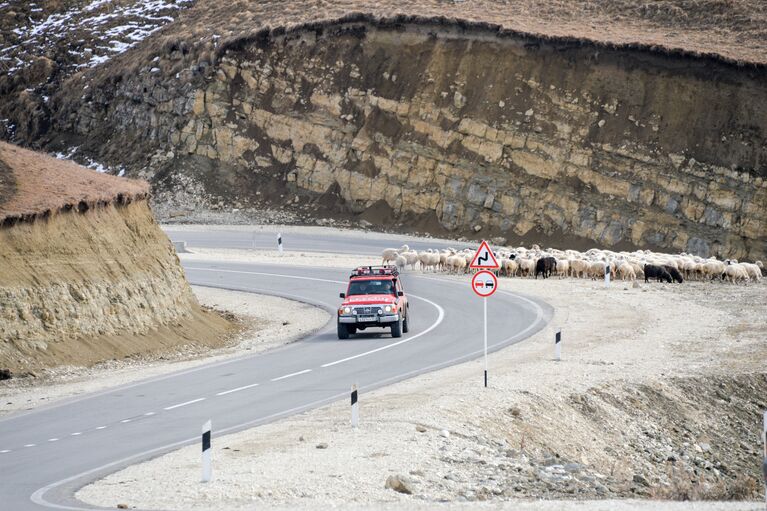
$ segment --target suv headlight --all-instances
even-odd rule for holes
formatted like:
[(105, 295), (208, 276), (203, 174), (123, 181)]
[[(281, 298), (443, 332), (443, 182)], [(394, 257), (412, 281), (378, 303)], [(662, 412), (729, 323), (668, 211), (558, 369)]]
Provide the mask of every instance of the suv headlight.
[(349, 307), (344, 307), (343, 309), (343, 313), (346, 314), (350, 314), (351, 312), (351, 308)]
[(391, 305), (387, 305), (384, 307), (384, 311), (387, 313), (390, 313), (392, 311), (392, 307)]

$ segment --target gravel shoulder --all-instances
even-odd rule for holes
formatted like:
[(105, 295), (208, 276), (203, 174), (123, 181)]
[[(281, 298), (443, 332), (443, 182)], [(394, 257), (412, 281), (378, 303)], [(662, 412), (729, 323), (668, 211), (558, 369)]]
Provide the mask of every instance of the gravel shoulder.
[(159, 355), (134, 357), (106, 362), (89, 367), (64, 366), (42, 371), (33, 378), (29, 377), (0, 381), (0, 416), (15, 412), (26, 411), (56, 402), (171, 373), (230, 358), (258, 353), (300, 339), (324, 326), (330, 318), (327, 312), (311, 305), (277, 297), (205, 287), (193, 286), (193, 290), (201, 305), (225, 314), (234, 316), (243, 326), (241, 332), (228, 341), (224, 347), (213, 350), (198, 346), (182, 346), (177, 350)]
[[(427, 374), (370, 393), (361, 388), (361, 426), (352, 431), (347, 400), (281, 421), (231, 435), (213, 439), (214, 479), (210, 484), (199, 484), (199, 447), (194, 445), (125, 469), (78, 491), (77, 497), (91, 504), (112, 507), (120, 503), (147, 509), (364, 508), (369, 509), (432, 508), (553, 509), (759, 509), (761, 413), (767, 405), (767, 346), (764, 342), (765, 284), (742, 286), (694, 282), (681, 285), (644, 285), (637, 288), (617, 282), (608, 290), (600, 283), (584, 280), (501, 279), (500, 290), (539, 296), (557, 309), (550, 327), (524, 342), (490, 355), (490, 389), (481, 387), (482, 362), (475, 361)], [(553, 334), (561, 327), (564, 340), (563, 361), (553, 361)], [(401, 478), (412, 494), (399, 493), (384, 486), (390, 475)], [(742, 502), (677, 503), (659, 501), (685, 499), (746, 500)], [(448, 278), (463, 286), (466, 277), (426, 276), (419, 278)], [(523, 499), (564, 499), (569, 502), (530, 502)], [(168, 476), (156, 481), (157, 472)]]

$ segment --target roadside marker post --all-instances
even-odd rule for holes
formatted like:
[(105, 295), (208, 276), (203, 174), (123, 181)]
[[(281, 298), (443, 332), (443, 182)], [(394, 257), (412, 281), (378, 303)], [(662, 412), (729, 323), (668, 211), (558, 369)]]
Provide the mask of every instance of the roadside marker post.
[(765, 495), (765, 510), (767, 511), (767, 412), (765, 410), (763, 420), (763, 431), (762, 435), (763, 447), (763, 461), (762, 466), (764, 479)]
[(282, 255), (283, 253), (283, 248), (281, 232), (277, 234), (277, 239), (278, 251), (279, 255)]
[(609, 287), (610, 283), (610, 277), (611, 273), (610, 264), (609, 262), (606, 262), (604, 268), (605, 287)]
[(555, 360), (560, 362), (561, 358), (561, 341), (562, 343), (561, 329), (556, 332), (555, 339)]
[(496, 292), (498, 285), (497, 276), (492, 272), (498, 269), (499, 265), (487, 242), (483, 240), (478, 249), (469, 267), (472, 269), (480, 270), (472, 277), (471, 284), (472, 290), (483, 299), (483, 319), (484, 329), (483, 333), (484, 347), (484, 387), (487, 388), (488, 384), (488, 367), (487, 344), (487, 298)]
[(357, 385), (353, 383), (351, 390), (351, 423), (353, 428), (357, 428), (359, 424), (359, 411), (358, 394)]
[(212, 475), (211, 438), (211, 421), (209, 420), (202, 426), (202, 473), (201, 482), (210, 482)]

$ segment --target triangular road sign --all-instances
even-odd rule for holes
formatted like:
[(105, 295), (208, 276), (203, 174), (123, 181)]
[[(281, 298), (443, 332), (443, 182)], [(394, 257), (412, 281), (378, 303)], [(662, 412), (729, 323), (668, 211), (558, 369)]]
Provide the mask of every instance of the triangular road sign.
[(499, 265), (489, 246), (486, 241), (483, 240), (474, 257), (470, 265), (470, 269), (495, 269), (499, 268)]

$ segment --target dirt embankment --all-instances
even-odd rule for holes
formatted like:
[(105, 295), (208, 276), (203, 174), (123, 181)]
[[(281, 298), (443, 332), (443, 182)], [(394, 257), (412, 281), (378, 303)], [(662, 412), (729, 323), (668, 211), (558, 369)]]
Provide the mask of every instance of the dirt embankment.
[(189, 288), (172, 246), (155, 221), (148, 204), (145, 184), (103, 175), (21, 149), (1, 145), (0, 158), (16, 184), (13, 192), (0, 207), (0, 216), (4, 221), (0, 230), (0, 367), (18, 373), (61, 364), (88, 365), (101, 361), (171, 348), (179, 344), (218, 344), (231, 326), (226, 320), (203, 311)]

